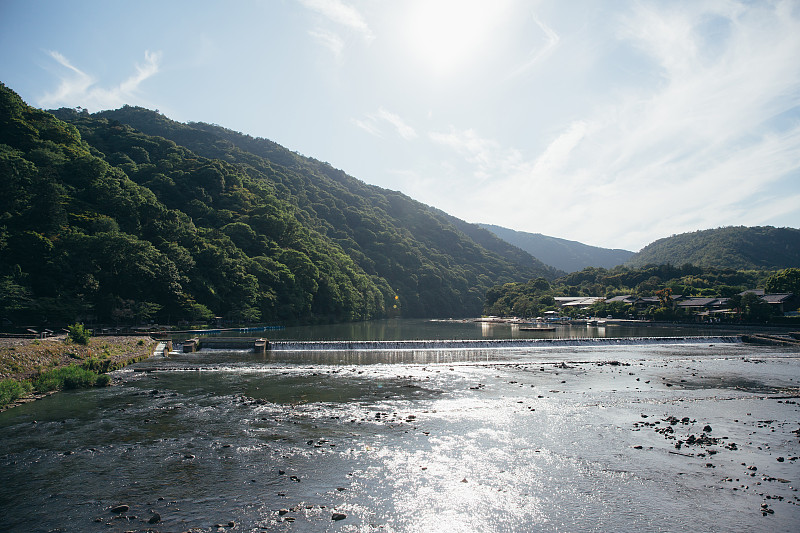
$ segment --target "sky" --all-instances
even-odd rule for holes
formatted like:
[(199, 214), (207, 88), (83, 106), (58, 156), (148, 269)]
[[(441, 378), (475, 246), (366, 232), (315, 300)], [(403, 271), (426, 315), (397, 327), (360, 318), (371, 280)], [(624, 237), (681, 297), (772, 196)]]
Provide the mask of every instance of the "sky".
[(129, 104), (155, 109), (176, 121), (212, 123), (278, 143), (298, 153), (324, 161), (365, 182), (401, 192), (469, 222), (491, 224), (634, 252), (656, 239), (690, 231), (734, 225), (800, 227), (800, 3), (795, 0), (635, 0), (239, 0), (235, 2), (196, 0), (117, 1), (0, 0), (0, 81), (38, 108), (81, 107), (93, 112)]

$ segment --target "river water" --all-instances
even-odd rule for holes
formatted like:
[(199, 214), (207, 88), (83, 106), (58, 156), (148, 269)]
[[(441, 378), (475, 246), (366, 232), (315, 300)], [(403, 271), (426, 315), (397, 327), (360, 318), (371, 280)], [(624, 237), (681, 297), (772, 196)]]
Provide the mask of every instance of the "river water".
[[(751, 346), (692, 329), (706, 338), (669, 342), (658, 340), (582, 345), (537, 343), (513, 348), (448, 348), (396, 350), (280, 350), (261, 355), (243, 351), (205, 351), (149, 360), (116, 372), (112, 388), (64, 392), (0, 413), (0, 528), (4, 531), (344, 531), (451, 532), (612, 531), (796, 531), (800, 518), (800, 407), (800, 353), (790, 349)], [(269, 333), (272, 338), (316, 340), (374, 340), (487, 338), (481, 325), (398, 321), (329, 328), (302, 328)], [(127, 512), (114, 513), (112, 507), (127, 504)], [(648, 330), (650, 338), (665, 334)]]

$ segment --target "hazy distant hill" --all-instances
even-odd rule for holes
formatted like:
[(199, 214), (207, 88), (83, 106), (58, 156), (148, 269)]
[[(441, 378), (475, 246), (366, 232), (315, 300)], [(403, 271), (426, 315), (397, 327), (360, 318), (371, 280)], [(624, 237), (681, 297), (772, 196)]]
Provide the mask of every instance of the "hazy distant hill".
[(702, 267), (712, 267), (742, 269), (780, 269), (800, 266), (800, 230), (792, 228), (777, 228), (769, 226), (757, 227), (738, 226), (690, 232), (656, 240), (631, 257), (626, 264), (630, 266), (643, 266), (647, 264), (666, 264), (681, 265), (687, 263)]
[(480, 226), (492, 232), (504, 240), (524, 250), (543, 262), (565, 272), (574, 272), (590, 266), (595, 267), (611, 268), (627, 261), (635, 252), (619, 249), (610, 249), (592, 246), (577, 242), (535, 233), (521, 232), (489, 224), (480, 224)]

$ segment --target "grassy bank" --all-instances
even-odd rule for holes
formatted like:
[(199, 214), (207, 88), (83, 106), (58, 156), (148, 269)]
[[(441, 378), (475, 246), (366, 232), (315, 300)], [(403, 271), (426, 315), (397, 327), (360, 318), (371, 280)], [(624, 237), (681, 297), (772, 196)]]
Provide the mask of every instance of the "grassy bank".
[(155, 343), (150, 337), (92, 337), (86, 345), (77, 344), (62, 336), (48, 339), (0, 339), (0, 411), (21, 401), (53, 391), (109, 385), (110, 379), (105, 373), (151, 356)]

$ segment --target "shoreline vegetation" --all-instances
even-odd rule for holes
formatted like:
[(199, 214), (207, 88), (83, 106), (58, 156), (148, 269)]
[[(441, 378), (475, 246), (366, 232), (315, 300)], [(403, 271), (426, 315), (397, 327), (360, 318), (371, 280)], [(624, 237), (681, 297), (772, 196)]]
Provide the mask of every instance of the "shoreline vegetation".
[(86, 344), (81, 344), (64, 335), (42, 339), (0, 338), (0, 412), (15, 406), (34, 400), (61, 390), (110, 385), (110, 378), (106, 373), (140, 361), (152, 356), (156, 341), (148, 336), (89, 337)]

